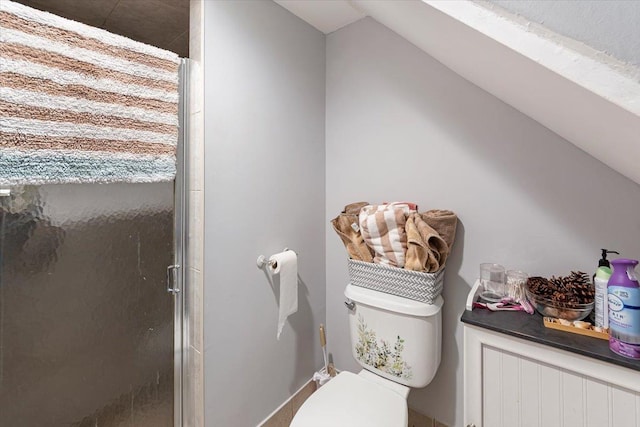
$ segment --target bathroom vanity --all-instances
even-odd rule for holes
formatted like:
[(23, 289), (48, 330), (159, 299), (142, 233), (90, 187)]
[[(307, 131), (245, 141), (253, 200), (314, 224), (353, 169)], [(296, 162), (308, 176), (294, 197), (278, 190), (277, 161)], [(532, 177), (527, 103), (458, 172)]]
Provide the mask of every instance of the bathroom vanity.
[(470, 427), (544, 426), (583, 427), (640, 427), (640, 361), (624, 358), (610, 351), (606, 340), (583, 336), (545, 328), (540, 314), (531, 315), (521, 312), (492, 312), (476, 308), (472, 311), (465, 310), (461, 319), (464, 325), (464, 425)]

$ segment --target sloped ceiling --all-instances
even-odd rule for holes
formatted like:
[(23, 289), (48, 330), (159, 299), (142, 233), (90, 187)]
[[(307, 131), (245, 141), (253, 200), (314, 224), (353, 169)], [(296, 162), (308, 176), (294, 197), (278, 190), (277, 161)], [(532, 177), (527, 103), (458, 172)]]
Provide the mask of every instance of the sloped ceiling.
[[(327, 33), (346, 25), (355, 12), (363, 16), (370, 16), (397, 33), (460, 75), (543, 125), (623, 175), (640, 185), (640, 71), (589, 47), (530, 24), (511, 14), (497, 12), (468, 0), (411, 0), (403, 1), (335, 0), (330, 2), (314, 1), (300, 1), (293, 7), (286, 2), (277, 2), (311, 24)], [(332, 14), (323, 14), (317, 10), (327, 3), (342, 3), (342, 8), (332, 5)], [(332, 22), (326, 22), (327, 17), (332, 17)]]
[(182, 57), (189, 57), (189, 0), (13, 0), (19, 3), (115, 33), (151, 45), (175, 52)]

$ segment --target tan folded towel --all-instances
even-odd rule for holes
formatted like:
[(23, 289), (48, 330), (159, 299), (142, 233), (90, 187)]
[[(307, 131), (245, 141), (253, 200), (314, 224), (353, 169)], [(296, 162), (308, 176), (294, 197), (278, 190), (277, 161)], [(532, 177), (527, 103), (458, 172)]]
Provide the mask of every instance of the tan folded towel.
[(458, 218), (455, 213), (449, 210), (443, 210), (435, 209), (421, 213), (422, 219), (440, 235), (447, 244), (450, 252), (454, 243)]
[(417, 271), (435, 272), (444, 267), (449, 251), (447, 244), (434, 229), (425, 222), (420, 215), (416, 213), (409, 214), (406, 224), (407, 242), (407, 252), (405, 266), (406, 269)]
[(345, 207), (342, 213), (357, 215), (359, 215), (361, 208), (370, 204), (367, 202), (356, 202), (350, 204), (346, 206)]
[(429, 268), (433, 268), (434, 264), (438, 264), (434, 255), (423, 240), (418, 229), (413, 216), (409, 216), (406, 223), (405, 229), (407, 236), (407, 249), (405, 265), (405, 269), (416, 271), (425, 271), (427, 267), (429, 263)]
[[(342, 213), (331, 221), (333, 227), (343, 242), (351, 259), (368, 262), (373, 262), (373, 254), (369, 247), (364, 242), (359, 226), (359, 219), (357, 213)], [(356, 204), (352, 204), (345, 207), (345, 212), (354, 212)], [(364, 201), (362, 206), (368, 205)], [(356, 212), (359, 212), (359, 207)]]

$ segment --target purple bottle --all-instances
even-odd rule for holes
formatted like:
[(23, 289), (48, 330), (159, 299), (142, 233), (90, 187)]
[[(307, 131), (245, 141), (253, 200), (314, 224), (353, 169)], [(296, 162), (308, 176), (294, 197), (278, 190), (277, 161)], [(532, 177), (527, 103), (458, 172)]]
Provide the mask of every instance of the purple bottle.
[(640, 284), (635, 274), (634, 268), (638, 264), (638, 260), (624, 259), (611, 260), (613, 268), (613, 273), (608, 283), (608, 299), (610, 332), (609, 345), (612, 351), (623, 356), (635, 359), (640, 359)]

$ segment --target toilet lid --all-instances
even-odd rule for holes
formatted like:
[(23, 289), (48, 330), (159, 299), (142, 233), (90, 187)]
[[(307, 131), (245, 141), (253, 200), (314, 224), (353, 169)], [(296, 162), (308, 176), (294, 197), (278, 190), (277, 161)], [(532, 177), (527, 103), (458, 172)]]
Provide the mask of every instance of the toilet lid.
[(348, 372), (342, 372), (310, 396), (295, 415), (290, 427), (406, 427), (408, 422), (407, 407), (406, 399), (395, 392), (358, 375)]

